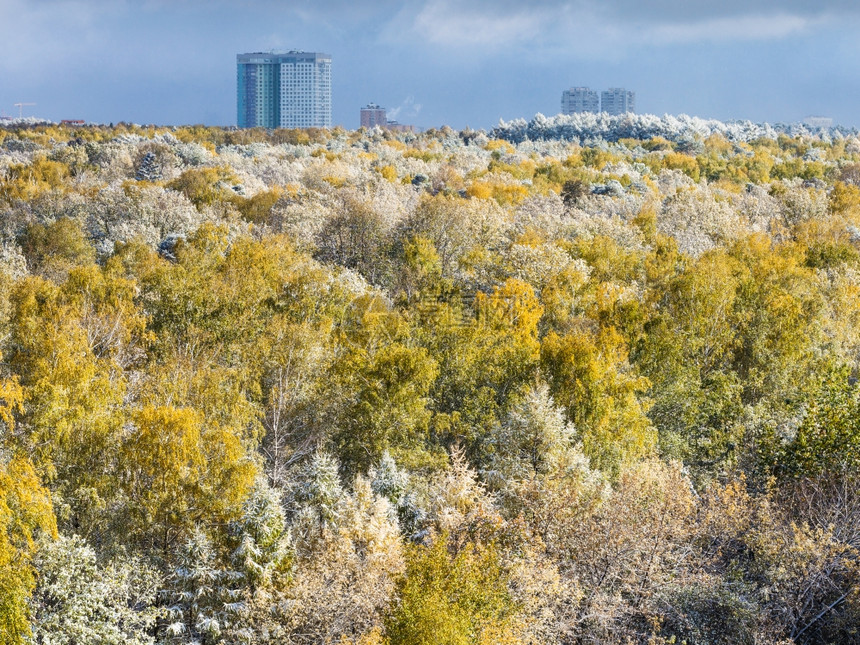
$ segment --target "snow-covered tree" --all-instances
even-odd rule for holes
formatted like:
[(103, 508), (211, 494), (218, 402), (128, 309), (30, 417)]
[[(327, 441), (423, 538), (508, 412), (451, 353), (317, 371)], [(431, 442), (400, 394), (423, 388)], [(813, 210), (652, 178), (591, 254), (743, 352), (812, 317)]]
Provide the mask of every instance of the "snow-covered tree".
[(204, 529), (198, 526), (192, 532), (179, 553), (179, 561), (168, 579), (168, 587), (162, 592), (168, 604), (165, 632), (166, 642), (185, 645), (208, 645), (217, 643), (224, 628), (229, 621), (230, 614), (241, 610), (241, 594), (235, 584), (240, 574), (220, 568), (214, 546)]
[(338, 461), (326, 452), (318, 451), (307, 462), (292, 487), (290, 498), (290, 504), (293, 517), (291, 525), (298, 548), (312, 549), (314, 544), (335, 528), (343, 512), (344, 492), (340, 482)]
[(385, 451), (377, 468), (371, 470), (370, 474), (371, 486), (374, 493), (388, 501), (398, 521), (402, 532), (406, 535), (410, 535), (419, 528), (424, 519), (425, 511), (418, 504), (415, 493), (411, 489), (409, 473), (399, 468), (389, 452)]
[(241, 576), (238, 581), (240, 585), (251, 591), (271, 585), (273, 573), (285, 565), (290, 553), (289, 534), (287, 527), (285, 514), (278, 491), (270, 487), (264, 478), (259, 478), (249, 496), (244, 503), (242, 517), (230, 526), (231, 537), (237, 545), (230, 557), (233, 567)]
[(153, 182), (162, 179), (162, 173), (155, 153), (151, 151), (145, 153), (138, 165), (137, 171), (135, 176), (135, 180), (140, 181), (146, 181)]
[(563, 409), (555, 404), (546, 384), (540, 383), (527, 391), (522, 401), (512, 409), (497, 435), (495, 449), (495, 465), (504, 477), (519, 479), (537, 476), (564, 467), (568, 454), (573, 448), (575, 429), (565, 418)]
[(47, 541), (42, 544), (35, 560), (37, 572), (37, 586), (31, 599), (32, 629), (32, 642), (42, 645), (79, 645), (85, 643), (98, 643), (102, 645), (148, 645), (154, 642), (151, 633), (159, 612), (155, 604), (159, 578), (155, 570), (139, 559), (126, 556), (119, 556), (104, 564), (98, 562), (95, 551), (82, 538), (62, 536), (55, 541)]

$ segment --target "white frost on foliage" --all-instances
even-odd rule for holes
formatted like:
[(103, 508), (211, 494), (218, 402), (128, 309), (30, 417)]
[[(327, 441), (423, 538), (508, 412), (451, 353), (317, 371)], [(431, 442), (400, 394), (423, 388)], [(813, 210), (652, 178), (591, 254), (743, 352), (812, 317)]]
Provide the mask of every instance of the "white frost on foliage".
[(741, 217), (728, 198), (718, 198), (708, 186), (701, 186), (696, 190), (690, 190), (676, 193), (676, 195), (665, 200), (657, 221), (658, 231), (675, 239), (681, 252), (696, 257), (720, 244), (730, 242), (743, 234), (745, 227)]
[(521, 118), (506, 122), (502, 120), (491, 132), (492, 137), (519, 143), (528, 140), (570, 140), (584, 142), (591, 139), (602, 139), (606, 141), (616, 141), (622, 138), (647, 139), (658, 136), (674, 142), (681, 142), (692, 139), (705, 139), (712, 135), (718, 134), (731, 141), (748, 142), (762, 137), (775, 138), (782, 133), (792, 136), (807, 136), (822, 140), (827, 137), (843, 136), (850, 132), (838, 126), (830, 129), (811, 128), (803, 124), (759, 124), (748, 121), (735, 121), (727, 122), (684, 115), (671, 115), (631, 114), (611, 116), (606, 113), (579, 113), (571, 115), (558, 115), (550, 117), (538, 114), (530, 121)]

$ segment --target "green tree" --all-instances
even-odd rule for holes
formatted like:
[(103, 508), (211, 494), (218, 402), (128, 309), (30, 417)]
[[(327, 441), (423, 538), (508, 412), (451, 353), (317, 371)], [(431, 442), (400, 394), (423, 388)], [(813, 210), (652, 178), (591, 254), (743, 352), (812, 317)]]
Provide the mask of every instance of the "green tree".
[(651, 381), (654, 404), (650, 416), (660, 431), (660, 445), (664, 453), (684, 460), (700, 470), (718, 467), (734, 457), (733, 447), (741, 444), (739, 421), (743, 411), (741, 399), (742, 381), (730, 367), (739, 342), (738, 295), (746, 273), (738, 261), (719, 250), (703, 255), (685, 271), (666, 284), (660, 310), (645, 326), (645, 337), (637, 349), (637, 364)]
[(438, 436), (446, 445), (461, 441), (472, 459), (482, 463), (489, 458), (492, 451), (492, 435), (518, 393), (534, 379), (538, 371), (540, 346), (538, 338), (538, 326), (543, 309), (531, 286), (517, 279), (509, 279), (490, 294), (477, 293), (470, 310), (460, 297), (441, 303), (416, 333), (419, 340), (439, 363), (439, 375), (431, 390)]
[(83, 266), (93, 263), (96, 257), (95, 250), (77, 221), (64, 217), (48, 224), (34, 223), (29, 225), (18, 239), (21, 249), (28, 262), (28, 268), (33, 272), (57, 281), (63, 280), (70, 269), (76, 266)]
[(333, 442), (347, 472), (366, 472), (369, 467), (379, 461), (385, 451), (407, 456), (412, 452), (416, 457), (424, 450), (430, 419), (427, 394), (438, 373), (437, 365), (425, 348), (411, 348), (398, 343), (393, 343), (378, 349), (352, 378), (358, 380), (355, 402), (347, 409), (343, 429), (334, 433)]
[(567, 415), (578, 431), (584, 452), (596, 467), (616, 473), (622, 465), (652, 453), (655, 446), (655, 431), (647, 416), (648, 402), (644, 395), (649, 384), (647, 379), (636, 374), (627, 361), (627, 350), (623, 338), (613, 327), (595, 332), (584, 330), (572, 331), (562, 336), (552, 331), (545, 337), (541, 349), (542, 368), (548, 379), (553, 397), (565, 408)]
[(852, 383), (848, 370), (843, 368), (832, 372), (825, 377), (808, 403), (803, 419), (791, 440), (785, 445), (777, 459), (776, 472), (784, 476), (799, 478), (856, 474), (860, 468), (860, 390)]
[(496, 548), (492, 545), (471, 545), (454, 554), (449, 553), (444, 534), (437, 538), (430, 547), (412, 546), (408, 551), (406, 571), (398, 586), (399, 601), (388, 620), (387, 632), (391, 645), (417, 645), (432, 642), (442, 645), (461, 645), (484, 643), (516, 643), (511, 626), (517, 610), (508, 593), (505, 574), (501, 566)]

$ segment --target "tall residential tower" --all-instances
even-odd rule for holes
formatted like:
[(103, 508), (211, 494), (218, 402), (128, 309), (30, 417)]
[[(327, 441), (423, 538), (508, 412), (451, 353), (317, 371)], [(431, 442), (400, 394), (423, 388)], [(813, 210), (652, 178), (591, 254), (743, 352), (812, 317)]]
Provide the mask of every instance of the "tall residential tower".
[(620, 115), (635, 112), (635, 93), (632, 91), (628, 91), (623, 88), (610, 88), (601, 93), (601, 111), (613, 115)]
[(563, 92), (561, 103), (561, 113), (568, 115), (576, 113), (590, 112), (595, 113), (600, 112), (600, 99), (598, 93), (587, 87), (573, 87)]
[(331, 56), (325, 53), (292, 51), (287, 53), (246, 53), (237, 55), (237, 122), (239, 127), (290, 128), (330, 128), (332, 123), (331, 78)]

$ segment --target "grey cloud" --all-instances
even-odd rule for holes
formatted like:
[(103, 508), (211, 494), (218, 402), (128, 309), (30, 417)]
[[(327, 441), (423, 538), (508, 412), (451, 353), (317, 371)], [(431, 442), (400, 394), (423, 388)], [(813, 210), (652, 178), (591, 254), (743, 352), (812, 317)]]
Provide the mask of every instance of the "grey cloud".
[[(465, 53), (479, 61), (506, 54), (523, 55), (527, 57), (560, 56), (567, 59), (618, 60), (640, 47), (734, 41), (773, 41), (816, 30), (860, 16), (860, 10), (842, 0), (828, 0), (811, 9), (804, 2), (789, 0), (775, 10), (772, 2), (727, 0), (724, 4), (668, 1), (645, 3), (628, 0), (609, 0), (599, 3), (580, 0), (535, 0), (526, 4), (509, 0), (426, 0), (418, 5), (405, 5), (380, 32), (381, 42), (427, 48), (453, 60)], [(836, 12), (850, 5), (851, 13)]]
[(860, 15), (860, 5), (854, 0), (778, 0), (723, 0), (719, 2), (696, 0), (531, 0), (527, 3), (517, 0), (462, 0), (456, 5), (469, 10), (480, 10), (491, 16), (500, 12), (519, 12), (531, 10), (555, 10), (561, 12), (581, 12), (598, 14), (620, 21), (666, 22), (681, 22), (756, 14), (764, 15), (789, 13), (806, 16), (818, 16), (826, 14)]

